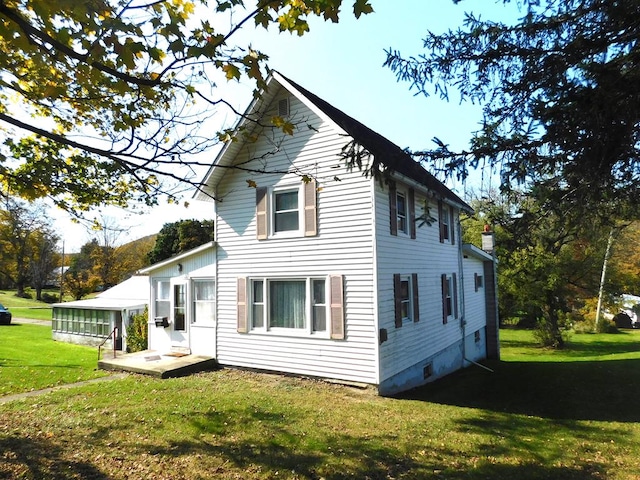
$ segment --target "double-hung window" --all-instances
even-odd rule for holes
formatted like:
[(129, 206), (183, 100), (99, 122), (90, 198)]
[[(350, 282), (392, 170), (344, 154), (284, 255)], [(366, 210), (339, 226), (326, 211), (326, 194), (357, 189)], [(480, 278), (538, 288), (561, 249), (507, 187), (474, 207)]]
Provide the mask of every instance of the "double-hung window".
[(454, 214), (453, 207), (446, 205), (441, 200), (438, 204), (439, 223), (440, 243), (448, 243), (455, 244), (454, 231)]
[(280, 190), (275, 190), (272, 197), (273, 207), (273, 233), (276, 234), (282, 232), (298, 232), (300, 227), (299, 188), (294, 189)]
[(193, 281), (193, 315), (192, 322), (201, 323), (212, 323), (215, 319), (215, 280), (198, 279)]
[(260, 187), (256, 189), (256, 235), (258, 240), (265, 240), (270, 238), (304, 236), (315, 236), (317, 232), (317, 193), (316, 182), (312, 181), (295, 185), (271, 187)]
[(165, 317), (169, 318), (170, 314), (170, 284), (169, 280), (156, 280), (154, 283), (154, 294), (155, 296), (154, 317)]
[(397, 231), (402, 233), (407, 234), (407, 207), (405, 194), (401, 192), (396, 192), (396, 209), (397, 227)]
[(413, 239), (416, 239), (415, 198), (415, 191), (411, 188), (401, 188), (397, 186), (395, 182), (389, 182), (389, 196), (391, 235), (396, 236), (401, 235), (406, 235)]
[[(262, 278), (238, 279), (238, 332), (271, 332), (298, 335), (315, 335), (337, 339), (344, 339), (344, 325), (342, 276), (336, 275), (328, 277)], [(248, 306), (245, 298), (249, 299)]]
[(451, 275), (443, 274), (441, 276), (443, 323), (446, 324), (450, 319), (454, 319), (458, 317), (457, 292), (457, 277), (455, 273)]
[(395, 326), (400, 327), (406, 322), (419, 322), (418, 274), (402, 275), (404, 274), (394, 274), (394, 293), (395, 315)]

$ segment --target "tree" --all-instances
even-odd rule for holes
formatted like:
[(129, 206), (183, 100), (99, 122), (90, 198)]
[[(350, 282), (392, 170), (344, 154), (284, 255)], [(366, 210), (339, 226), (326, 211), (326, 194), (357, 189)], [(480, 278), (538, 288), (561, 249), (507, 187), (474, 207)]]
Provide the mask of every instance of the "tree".
[(476, 217), (465, 221), (465, 230), (478, 231), (478, 224), (487, 223), (492, 225), (497, 237), (496, 252), (499, 262), (498, 276), (500, 321), (516, 317), (526, 325), (534, 326), (539, 340), (546, 346), (561, 348), (565, 341), (564, 331), (569, 326), (567, 318), (581, 309), (587, 299), (597, 297), (602, 261), (610, 230), (607, 223), (583, 222), (566, 215), (561, 206), (554, 202), (552, 193), (539, 185), (525, 193), (512, 191), (509, 196), (491, 195), (471, 203), (476, 211)]
[(57, 245), (59, 237), (47, 231), (36, 231), (32, 238), (32, 255), (30, 265), (31, 286), (36, 290), (36, 299), (40, 301), (43, 299), (42, 294), (42, 290), (48, 285), (52, 284), (52, 275), (55, 270), (60, 264), (60, 256), (57, 250)]
[(98, 246), (91, 251), (91, 271), (99, 280), (99, 284), (105, 289), (112, 287), (129, 276), (129, 275), (124, 274), (123, 270), (127, 268), (125, 264), (121, 262), (118, 253), (118, 241), (121, 235), (129, 230), (119, 226), (117, 220), (112, 217), (101, 216), (100, 219), (95, 219), (93, 229), (96, 233)]
[(73, 256), (70, 263), (69, 268), (64, 275), (63, 285), (64, 291), (71, 295), (75, 300), (79, 300), (88, 294), (94, 292), (100, 283), (100, 278), (94, 272), (94, 261), (95, 253), (101, 248), (96, 238), (82, 245), (79, 253)]
[[(463, 27), (440, 35), (429, 32), (424, 40), (425, 54), (405, 59), (399, 51), (388, 50), (386, 64), (400, 80), (407, 81), (420, 92), (427, 94), (432, 90), (448, 99), (450, 87), (457, 90), (462, 99), (483, 104), (483, 122), (480, 131), (474, 134), (467, 149), (455, 152), (442, 139), (435, 139), (435, 148), (416, 153), (418, 159), (429, 162), (450, 174), (465, 178), (469, 169), (489, 165), (499, 169), (504, 191), (534, 181), (547, 182), (555, 188), (555, 201), (564, 203), (566, 208), (616, 218), (627, 205), (637, 206), (640, 192), (640, 88), (640, 50), (637, 43), (640, 36), (640, 3), (636, 0), (524, 0), (520, 2), (523, 17), (514, 24), (485, 20), (468, 13)], [(635, 216), (638, 208), (625, 210)]]
[(157, 237), (154, 247), (148, 254), (148, 259), (151, 264), (159, 262), (180, 253), (184, 252), (211, 241), (214, 239), (214, 225), (212, 220), (207, 220), (201, 221), (193, 219), (191, 220), (183, 220), (171, 223), (164, 224)]
[[(32, 264), (37, 253), (37, 246), (42, 242), (52, 242), (54, 245), (57, 239), (53, 233), (47, 219), (46, 208), (43, 204), (35, 204), (31, 205), (26, 202), (11, 197), (5, 196), (0, 211), (0, 266), (2, 274), (16, 290), (18, 296), (24, 296), (26, 288), (31, 280)], [(52, 272), (46, 272), (48, 276)]]
[[(134, 199), (151, 205), (164, 193), (174, 200), (179, 193), (172, 185), (198, 186), (193, 179), (196, 155), (231, 137), (229, 131), (212, 135), (209, 120), (218, 108), (234, 108), (220, 95), (219, 81), (247, 78), (255, 83), (256, 95), (265, 84), (267, 56), (252, 46), (234, 43), (242, 27), (249, 24), (302, 35), (310, 29), (306, 19), (315, 15), (337, 23), (343, 0), (259, 0), (249, 9), (243, 0), (213, 1), (197, 0), (151, 1), (99, 0), (87, 3), (70, 0), (0, 0), (0, 121), (5, 127), (6, 149), (0, 157), (0, 180), (13, 192), (31, 200), (49, 195), (60, 207), (80, 213), (92, 205), (107, 204), (123, 205)], [(373, 11), (368, 0), (352, 0), (355, 17)], [(292, 124), (277, 116), (271, 123), (289, 132)]]

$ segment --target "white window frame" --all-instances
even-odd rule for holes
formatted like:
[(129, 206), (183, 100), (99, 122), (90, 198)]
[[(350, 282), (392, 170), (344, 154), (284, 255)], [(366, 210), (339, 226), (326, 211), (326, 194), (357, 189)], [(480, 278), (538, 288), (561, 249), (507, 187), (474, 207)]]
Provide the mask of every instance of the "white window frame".
[[(249, 333), (276, 334), (296, 336), (309, 336), (325, 338), (330, 338), (330, 318), (329, 289), (328, 277), (322, 276), (294, 277), (252, 277), (248, 278), (249, 305), (247, 305), (249, 314)], [(303, 328), (275, 327), (270, 326), (270, 283), (276, 281), (305, 282), (305, 315)], [(313, 325), (314, 307), (324, 307), (325, 319), (325, 329), (320, 331), (313, 331)], [(324, 281), (324, 304), (313, 304), (313, 281)], [(257, 303), (253, 300), (257, 298), (254, 290), (258, 282), (261, 282), (262, 294), (262, 302)], [(257, 322), (255, 317), (256, 305), (262, 306), (262, 315), (261, 322)], [(256, 323), (262, 323), (256, 327)]]
[[(272, 238), (278, 238), (297, 237), (304, 236), (304, 199), (301, 187), (298, 185), (290, 186), (281, 186), (269, 188), (269, 209), (268, 207), (269, 215), (268, 221), (269, 223), (269, 236)], [(292, 230), (276, 231), (276, 216), (278, 212), (276, 210), (276, 196), (282, 193), (293, 192), (294, 190), (297, 194), (297, 205), (298, 229)]]
[[(398, 235), (403, 234), (401, 235), (408, 236), (409, 234), (409, 198), (407, 194), (404, 190), (396, 189), (396, 213), (397, 231)], [(404, 206), (404, 212), (401, 213), (400, 208), (400, 198)], [(403, 221), (404, 228), (400, 227)]]
[[(158, 301), (166, 302), (166, 307), (167, 313), (166, 315), (167, 319), (171, 318), (171, 301), (172, 289), (171, 282), (169, 278), (157, 278), (153, 280), (153, 317), (165, 316), (158, 313)], [(162, 291), (161, 284), (166, 284), (167, 288), (167, 294), (166, 298), (161, 298), (160, 294)]]
[[(204, 325), (215, 323), (216, 315), (216, 283), (214, 278), (194, 278), (191, 283), (192, 301), (191, 324)], [(199, 283), (210, 283), (213, 287), (213, 299), (199, 299), (197, 295), (199, 289), (195, 286)], [(211, 304), (212, 318), (208, 320), (198, 319), (196, 315), (199, 304)]]
[(451, 238), (451, 225), (450, 210), (449, 205), (443, 204), (441, 212), (442, 213), (442, 217), (441, 221), (443, 230), (443, 240), (446, 242), (450, 242)]
[(405, 281), (407, 284), (407, 297), (405, 298), (401, 296), (400, 300), (401, 306), (401, 311), (403, 310), (403, 306), (406, 305), (407, 316), (402, 316), (403, 323), (413, 322), (414, 316), (413, 308), (413, 304), (414, 288), (411, 275), (401, 275), (400, 280), (401, 286)]
[(454, 301), (455, 296), (454, 293), (453, 278), (451, 275), (447, 275), (446, 278), (447, 289), (445, 297), (445, 302), (447, 302), (447, 307), (448, 311), (446, 313), (446, 317), (449, 319), (453, 319), (455, 314)]

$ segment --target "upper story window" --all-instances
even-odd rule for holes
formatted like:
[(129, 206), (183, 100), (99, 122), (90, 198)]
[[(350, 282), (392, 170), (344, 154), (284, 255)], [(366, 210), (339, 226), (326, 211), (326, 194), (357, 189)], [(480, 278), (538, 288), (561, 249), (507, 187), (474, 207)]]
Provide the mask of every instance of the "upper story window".
[(440, 238), (440, 243), (448, 243), (455, 244), (454, 231), (454, 211), (452, 206), (445, 205), (441, 200), (438, 203), (439, 224)]
[(413, 188), (408, 188), (404, 189), (396, 186), (396, 182), (389, 182), (389, 189), (390, 220), (391, 228), (391, 235), (396, 236), (400, 234), (408, 235), (411, 239), (416, 239), (415, 204), (415, 194)]
[(280, 191), (274, 191), (272, 196), (273, 206), (273, 233), (293, 231), (298, 231), (300, 222), (299, 195), (299, 188)]
[(407, 234), (407, 204), (405, 194), (402, 192), (396, 192), (396, 207), (397, 227), (397, 231), (402, 233)]
[(312, 236), (317, 235), (317, 216), (316, 181), (311, 181), (295, 186), (266, 188), (262, 187), (256, 189), (256, 235), (259, 240), (281, 237)]

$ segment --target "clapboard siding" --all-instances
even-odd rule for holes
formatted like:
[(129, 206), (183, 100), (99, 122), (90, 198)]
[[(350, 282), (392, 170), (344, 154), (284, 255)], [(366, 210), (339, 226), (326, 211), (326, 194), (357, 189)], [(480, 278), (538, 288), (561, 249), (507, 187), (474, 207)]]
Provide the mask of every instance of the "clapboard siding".
[[(218, 277), (218, 361), (223, 364), (372, 383), (377, 383), (377, 331), (374, 324), (375, 310), (373, 303), (374, 274), (372, 225), (373, 221), (372, 181), (363, 177), (360, 172), (347, 172), (339, 159), (340, 150), (347, 140), (333, 123), (324, 121), (291, 95), (290, 100), (291, 120), (299, 125), (293, 136), (285, 136), (280, 131), (264, 129), (265, 136), (245, 149), (237, 161), (242, 162), (265, 156), (269, 170), (287, 173), (261, 174), (229, 170), (216, 188), (224, 200), (217, 204), (216, 230)], [(315, 336), (292, 336), (272, 332), (239, 334), (236, 329), (236, 281), (238, 277), (267, 277), (326, 276), (332, 274), (344, 275), (345, 318), (346, 340), (332, 340)], [(313, 176), (318, 181), (317, 204), (318, 235), (313, 237), (283, 238), (257, 241), (255, 207), (256, 189), (249, 187), (248, 179), (260, 187), (287, 185), (300, 185), (301, 179), (297, 172)], [(244, 165), (254, 168), (261, 163), (258, 159)], [(273, 106), (287, 92), (275, 96)], [(275, 144), (279, 150), (270, 156)], [(274, 114), (271, 106), (266, 115)]]
[[(391, 236), (390, 231), (389, 191), (376, 186), (376, 210), (377, 274), (379, 298), (378, 307), (380, 327), (387, 330), (388, 340), (380, 346), (380, 382), (410, 367), (421, 360), (435, 355), (461, 339), (462, 334), (459, 320), (451, 320), (443, 325), (442, 314), (441, 274), (456, 274), (460, 279), (458, 240), (453, 244), (440, 242), (439, 230), (437, 221), (430, 225), (426, 225), (416, 228), (416, 238), (412, 239), (407, 236)], [(406, 322), (400, 327), (395, 327), (393, 274), (418, 274), (419, 311), (421, 316), (418, 322)], [(416, 216), (421, 214), (419, 206), (424, 204), (425, 198), (423, 194), (415, 192)], [(429, 207), (432, 216), (437, 217), (437, 202), (430, 198)], [(397, 182), (399, 189), (404, 187), (401, 182)], [(460, 294), (457, 301), (461, 301)]]
[(465, 290), (465, 318), (467, 322), (466, 327), (467, 334), (470, 334), (485, 327), (486, 325), (486, 307), (484, 279), (482, 287), (475, 289), (475, 282), (476, 275), (483, 276), (483, 262), (476, 258), (469, 256), (463, 259)]

